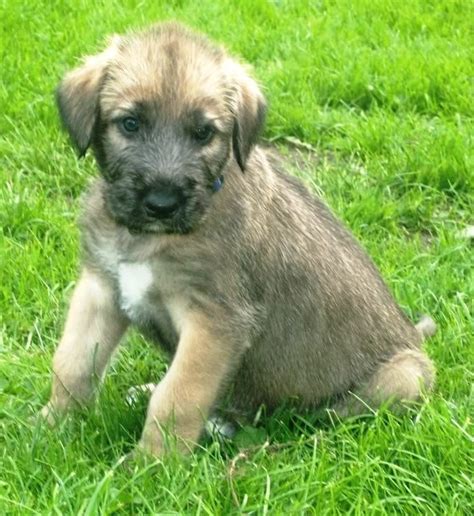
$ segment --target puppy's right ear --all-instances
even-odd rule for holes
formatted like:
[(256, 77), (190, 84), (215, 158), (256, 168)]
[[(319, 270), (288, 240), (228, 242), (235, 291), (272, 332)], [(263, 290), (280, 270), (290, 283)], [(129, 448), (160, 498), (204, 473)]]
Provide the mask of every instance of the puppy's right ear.
[(91, 142), (93, 129), (98, 115), (99, 94), (105, 71), (107, 66), (117, 53), (120, 40), (120, 36), (113, 36), (107, 49), (98, 55), (86, 58), (82, 66), (66, 74), (56, 90), (56, 97), (62, 121), (81, 157), (85, 154)]
[(246, 163), (252, 149), (256, 143), (258, 137), (264, 125), (267, 106), (265, 99), (257, 83), (247, 72), (246, 68), (236, 61), (229, 58), (225, 63), (225, 69), (231, 85), (230, 87), (232, 100), (230, 104), (234, 117), (234, 124), (232, 140), (234, 156), (241, 170), (244, 171), (246, 167)]

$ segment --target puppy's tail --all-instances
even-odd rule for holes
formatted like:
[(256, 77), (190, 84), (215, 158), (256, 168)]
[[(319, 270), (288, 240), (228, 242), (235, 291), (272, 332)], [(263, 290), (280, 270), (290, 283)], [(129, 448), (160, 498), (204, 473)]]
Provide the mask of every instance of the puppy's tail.
[(424, 340), (431, 337), (435, 334), (437, 330), (437, 326), (435, 322), (431, 317), (427, 315), (423, 315), (419, 321), (415, 326), (415, 327), (420, 334)]

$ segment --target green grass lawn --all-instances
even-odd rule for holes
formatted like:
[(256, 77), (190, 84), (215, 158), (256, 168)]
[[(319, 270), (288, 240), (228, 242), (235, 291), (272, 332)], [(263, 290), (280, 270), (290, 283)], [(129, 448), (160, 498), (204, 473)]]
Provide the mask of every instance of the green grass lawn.
[[(468, 0), (437, 0), (231, 1), (38, 1), (0, 0), (0, 457), (0, 514), (137, 514), (141, 513), (212, 514), (472, 514), (474, 505), (473, 400), (474, 339), (473, 334), (474, 264), (472, 244), (458, 233), (474, 221), (473, 4)], [(131, 411), (124, 400), (128, 386), (158, 379), (166, 368), (159, 356), (136, 334), (131, 333), (111, 369), (96, 409), (76, 416), (53, 432), (30, 421), (49, 396), (51, 360), (78, 267), (78, 234), (75, 223), (80, 193), (96, 170), (91, 157), (78, 161), (59, 125), (53, 93), (60, 76), (82, 55), (98, 50), (106, 35), (174, 18), (203, 31), (252, 64), (271, 104), (265, 138), (282, 143), (289, 136), (311, 144), (316, 152), (298, 155), (299, 167), (291, 167), (344, 219), (374, 258), (401, 305), (414, 320), (421, 312), (433, 315), (440, 330), (425, 346), (438, 367), (437, 388), (419, 411), (401, 419), (387, 413), (334, 424), (284, 410), (240, 432), (234, 443), (209, 442), (187, 459), (171, 456), (161, 462), (125, 469), (118, 463), (139, 436), (146, 406), (145, 398)], [(295, 158), (295, 150), (282, 149)]]

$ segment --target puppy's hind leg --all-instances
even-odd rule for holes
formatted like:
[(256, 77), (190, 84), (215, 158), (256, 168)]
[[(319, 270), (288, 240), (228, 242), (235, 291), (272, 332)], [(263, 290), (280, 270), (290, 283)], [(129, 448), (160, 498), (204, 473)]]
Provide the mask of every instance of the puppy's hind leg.
[(380, 364), (370, 378), (352, 394), (348, 396), (342, 401), (337, 403), (333, 408), (337, 415), (341, 417), (353, 416), (372, 412), (382, 405), (389, 405), (393, 411), (403, 411), (403, 402), (417, 401), (421, 398), (422, 392), (429, 391), (433, 388), (435, 377), (435, 370), (431, 361), (423, 351), (414, 349), (405, 349), (396, 353), (388, 360)]

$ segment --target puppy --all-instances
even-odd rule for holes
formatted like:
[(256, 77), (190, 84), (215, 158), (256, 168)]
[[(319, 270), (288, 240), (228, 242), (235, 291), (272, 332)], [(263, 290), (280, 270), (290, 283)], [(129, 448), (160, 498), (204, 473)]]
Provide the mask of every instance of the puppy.
[(65, 76), (58, 89), (57, 97), (62, 120), (81, 156), (91, 146), (102, 174), (86, 195), (81, 223), (83, 256), (81, 275), (72, 297), (64, 333), (54, 357), (52, 397), (41, 413), (51, 421), (75, 405), (89, 403), (111, 357), (127, 327), (133, 323), (170, 355), (170, 368), (153, 391), (139, 447), (156, 456), (166, 451), (162, 428), (174, 432), (183, 451), (198, 440), (208, 415), (223, 401), (236, 410), (251, 411), (263, 405), (271, 409), (290, 399), (302, 407), (332, 406), (342, 415), (356, 414), (389, 401), (419, 400), (421, 388), (431, 389), (435, 373), (430, 359), (420, 350), (421, 332), (409, 322), (395, 302), (372, 262), (343, 225), (296, 179), (286, 174), (277, 159), (255, 143), (265, 121), (266, 100), (244, 66), (205, 39), (176, 24), (163, 24), (139, 34), (113, 38), (107, 49)]

